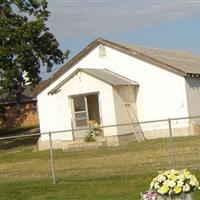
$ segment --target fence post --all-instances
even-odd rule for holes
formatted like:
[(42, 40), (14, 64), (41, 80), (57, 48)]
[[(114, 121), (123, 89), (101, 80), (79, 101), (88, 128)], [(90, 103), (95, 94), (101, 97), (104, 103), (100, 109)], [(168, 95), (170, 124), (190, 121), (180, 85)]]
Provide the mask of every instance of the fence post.
[(71, 119), (71, 123), (72, 133), (72, 140), (74, 141), (75, 140), (74, 129), (73, 119)]
[(55, 173), (55, 166), (53, 154), (53, 150), (52, 141), (51, 132), (49, 132), (49, 143), (50, 153), (51, 167), (52, 176), (53, 184), (57, 183), (56, 182)]
[(169, 130), (170, 140), (171, 153), (172, 157), (172, 163), (173, 169), (176, 169), (175, 155), (174, 146), (173, 138), (172, 131), (171, 120), (169, 117), (168, 119)]

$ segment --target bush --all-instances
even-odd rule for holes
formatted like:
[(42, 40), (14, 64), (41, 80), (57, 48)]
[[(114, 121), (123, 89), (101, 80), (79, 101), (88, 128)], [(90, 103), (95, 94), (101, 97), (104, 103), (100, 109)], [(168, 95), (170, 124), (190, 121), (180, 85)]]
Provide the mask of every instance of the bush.
[(85, 142), (95, 142), (96, 140), (93, 134), (93, 132), (89, 132), (88, 134), (84, 139)]

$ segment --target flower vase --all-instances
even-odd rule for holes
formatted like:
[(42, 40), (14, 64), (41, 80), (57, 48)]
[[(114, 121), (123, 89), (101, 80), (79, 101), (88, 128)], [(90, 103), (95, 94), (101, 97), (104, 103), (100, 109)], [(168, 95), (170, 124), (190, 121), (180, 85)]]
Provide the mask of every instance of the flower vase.
[(160, 195), (158, 195), (157, 200), (193, 200), (192, 195), (190, 194), (186, 194), (184, 193), (178, 196), (172, 197), (164, 197)]

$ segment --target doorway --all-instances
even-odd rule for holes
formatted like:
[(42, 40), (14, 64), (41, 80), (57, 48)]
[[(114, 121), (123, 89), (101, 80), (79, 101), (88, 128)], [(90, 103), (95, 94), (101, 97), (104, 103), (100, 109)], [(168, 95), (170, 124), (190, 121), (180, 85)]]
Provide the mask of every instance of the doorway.
[(100, 124), (100, 120), (99, 103), (99, 94), (97, 93), (93, 93), (89, 94), (79, 95), (73, 96), (71, 97), (72, 101), (73, 120), (74, 122), (75, 128), (81, 128), (88, 127), (90, 121), (93, 121), (99, 124)]

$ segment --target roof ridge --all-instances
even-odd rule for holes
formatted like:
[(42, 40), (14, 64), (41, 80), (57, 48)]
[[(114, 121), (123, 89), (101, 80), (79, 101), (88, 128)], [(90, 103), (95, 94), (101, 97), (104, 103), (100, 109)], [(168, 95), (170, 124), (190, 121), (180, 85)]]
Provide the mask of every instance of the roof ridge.
[(182, 49), (178, 49), (162, 48), (156, 47), (144, 46), (136, 44), (122, 43), (118, 43), (118, 44), (127, 46), (131, 47), (135, 48), (134, 47), (143, 49), (152, 50), (156, 50), (163, 51), (172, 52), (185, 53), (190, 54), (194, 56), (200, 57), (200, 55), (197, 54), (193, 52), (186, 50)]

